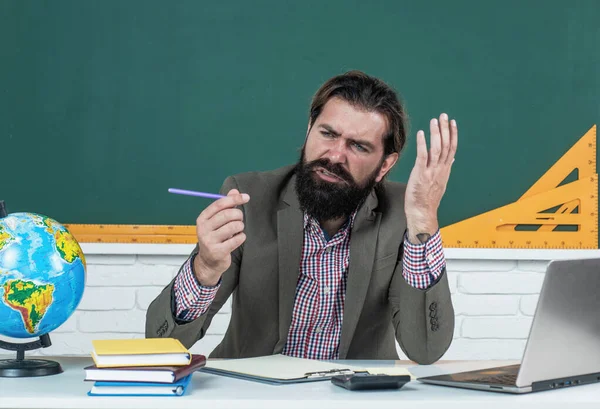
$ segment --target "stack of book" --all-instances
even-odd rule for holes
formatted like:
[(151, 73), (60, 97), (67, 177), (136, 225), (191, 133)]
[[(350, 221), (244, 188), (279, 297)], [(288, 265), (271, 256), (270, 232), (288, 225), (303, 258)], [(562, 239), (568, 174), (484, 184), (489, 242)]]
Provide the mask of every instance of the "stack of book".
[(192, 377), (192, 373), (205, 365), (207, 359), (202, 355), (192, 355), (178, 340), (171, 338), (154, 338), (150, 339), (94, 340), (92, 355), (95, 364), (85, 368), (85, 381), (95, 381), (87, 395), (91, 396), (181, 396), (185, 393)]

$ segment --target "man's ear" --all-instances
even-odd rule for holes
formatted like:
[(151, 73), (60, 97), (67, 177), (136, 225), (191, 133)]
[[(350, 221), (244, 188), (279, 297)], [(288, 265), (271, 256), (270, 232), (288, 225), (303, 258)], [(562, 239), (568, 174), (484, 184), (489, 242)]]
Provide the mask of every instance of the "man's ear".
[(376, 178), (376, 183), (380, 182), (387, 173), (388, 173), (398, 160), (399, 156), (397, 152), (387, 155), (384, 159), (378, 174)]

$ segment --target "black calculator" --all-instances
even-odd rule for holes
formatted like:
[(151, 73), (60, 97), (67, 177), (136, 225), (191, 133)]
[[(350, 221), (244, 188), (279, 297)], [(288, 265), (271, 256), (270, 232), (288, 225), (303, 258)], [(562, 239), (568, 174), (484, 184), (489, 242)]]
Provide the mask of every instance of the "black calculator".
[(394, 389), (398, 389), (411, 380), (410, 375), (389, 375), (379, 374), (357, 373), (356, 374), (346, 375), (338, 375), (331, 378), (331, 381), (334, 385), (342, 387), (349, 390), (371, 390)]

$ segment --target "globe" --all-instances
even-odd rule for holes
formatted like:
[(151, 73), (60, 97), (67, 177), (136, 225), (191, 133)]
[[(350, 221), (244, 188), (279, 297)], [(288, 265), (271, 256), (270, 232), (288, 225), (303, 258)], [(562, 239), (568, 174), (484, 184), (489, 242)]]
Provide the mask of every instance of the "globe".
[(0, 334), (11, 337), (20, 338), (36, 337), (46, 334), (60, 326), (70, 317), (77, 307), (83, 295), (86, 277), (86, 264), (83, 252), (75, 239), (65, 227), (51, 218), (33, 213), (14, 213), (0, 219)]

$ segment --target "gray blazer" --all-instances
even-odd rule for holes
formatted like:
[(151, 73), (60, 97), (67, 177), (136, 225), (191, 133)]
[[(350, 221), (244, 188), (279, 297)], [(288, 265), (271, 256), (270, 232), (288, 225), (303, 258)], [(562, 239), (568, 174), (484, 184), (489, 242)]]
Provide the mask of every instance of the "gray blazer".
[[(291, 322), (303, 241), (303, 217), (294, 186), (294, 166), (290, 166), (273, 171), (245, 173), (227, 178), (221, 190), (225, 195), (232, 187), (250, 195), (250, 202), (243, 206), (246, 242), (232, 253), (232, 266), (223, 274), (221, 285), (213, 302), (205, 314), (190, 323), (174, 319), (173, 281), (149, 305), (146, 318), (146, 337), (175, 337), (188, 347), (204, 336), (213, 318), (233, 292), (233, 300), (231, 321), (222, 341), (209, 357), (237, 358), (280, 354), (286, 342)], [(351, 233), (349, 270), (339, 350), (339, 359), (398, 359), (394, 340), (397, 339), (404, 353), (412, 360), (422, 364), (429, 364), (439, 359), (451, 344), (454, 326), (454, 313), (445, 270), (434, 286), (424, 291), (411, 287), (402, 276), (402, 247), (406, 224), (404, 209), (405, 185), (385, 180), (385, 191), (380, 194), (372, 193), (358, 211)]]

